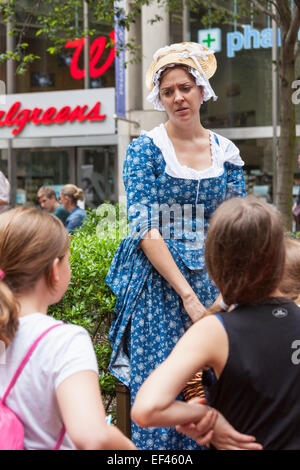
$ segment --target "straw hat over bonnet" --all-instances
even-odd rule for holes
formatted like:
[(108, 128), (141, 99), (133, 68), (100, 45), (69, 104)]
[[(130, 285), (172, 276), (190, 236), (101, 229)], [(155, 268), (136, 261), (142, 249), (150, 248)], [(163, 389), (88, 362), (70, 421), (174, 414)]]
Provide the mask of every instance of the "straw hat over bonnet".
[(209, 78), (213, 76), (217, 68), (217, 63), (213, 51), (200, 44), (192, 42), (182, 42), (161, 48), (157, 50), (153, 57), (153, 61), (148, 70), (146, 76), (146, 86), (151, 92), (146, 99), (154, 104), (155, 109), (160, 110), (165, 110), (160, 101), (159, 92), (159, 83), (161, 74), (166, 68), (181, 64), (187, 66), (189, 71), (193, 76), (197, 85), (203, 87), (204, 95), (203, 101), (207, 101), (212, 97), (215, 101), (217, 98), (209, 82)]

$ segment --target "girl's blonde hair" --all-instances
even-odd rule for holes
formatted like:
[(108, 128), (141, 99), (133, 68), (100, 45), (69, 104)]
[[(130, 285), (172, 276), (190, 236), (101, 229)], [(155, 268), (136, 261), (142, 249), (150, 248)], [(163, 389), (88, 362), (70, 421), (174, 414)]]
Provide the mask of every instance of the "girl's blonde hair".
[(207, 235), (205, 256), (208, 272), (221, 292), (226, 305), (237, 304), (254, 304), (261, 301), (269, 296), (277, 289), (282, 278), (285, 259), (285, 252), (283, 226), (280, 213), (268, 204), (252, 196), (241, 199), (237, 198), (226, 201), (213, 214), (209, 230)]
[(285, 238), (286, 257), (282, 281), (279, 286), (279, 290), (280, 290), (282, 294), (293, 300), (297, 300), (300, 294), (300, 240), (295, 239)]
[(52, 288), (52, 265), (56, 258), (62, 259), (66, 253), (69, 245), (68, 235), (62, 223), (58, 218), (36, 208), (30, 208), (20, 207), (1, 214), (0, 219), (0, 268), (3, 272), (3, 279), (0, 279), (0, 339), (7, 344), (12, 341), (18, 326), (18, 305), (17, 296), (33, 288), (39, 279), (44, 276), (49, 287)]
[(76, 185), (71, 184), (67, 184), (61, 189), (61, 193), (65, 196), (66, 196), (70, 197), (71, 201), (76, 204), (78, 200), (84, 200), (84, 193), (82, 189), (77, 187)]

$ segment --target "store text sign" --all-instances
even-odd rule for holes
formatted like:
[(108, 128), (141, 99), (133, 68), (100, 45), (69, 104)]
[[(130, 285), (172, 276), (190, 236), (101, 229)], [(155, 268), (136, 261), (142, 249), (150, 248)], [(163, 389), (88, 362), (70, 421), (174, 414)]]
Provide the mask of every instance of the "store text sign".
[[(103, 54), (104, 50), (106, 46), (106, 38), (102, 36), (95, 39), (90, 46), (89, 50), (90, 52), (90, 67), (89, 74), (91, 78), (96, 78), (104, 74), (107, 70), (112, 64), (114, 60), (116, 53), (115, 47), (111, 47), (109, 53), (105, 62), (101, 66), (97, 66)], [(74, 48), (75, 50), (71, 60), (70, 69), (71, 76), (75, 79), (83, 79), (87, 73), (84, 69), (80, 69), (78, 63), (87, 38), (80, 38), (82, 39), (70, 40), (66, 43), (65, 48)], [(109, 35), (114, 45), (115, 43), (115, 33), (113, 30)]]
[[(273, 33), (272, 28), (265, 28), (261, 30), (254, 29), (251, 25), (243, 25), (243, 31), (228, 32), (225, 37), (226, 43), (227, 57), (232, 58), (236, 57), (236, 52), (243, 50), (272, 48), (273, 42)], [(215, 51), (219, 53), (222, 49), (222, 32), (220, 28), (212, 28), (210, 29), (198, 30), (198, 42)], [(277, 27), (277, 37), (276, 35), (277, 46), (280, 47), (282, 43), (280, 29)], [(300, 40), (300, 28), (298, 31), (298, 40)]]
[(20, 136), (25, 137), (39, 137), (106, 134), (112, 134), (115, 132), (114, 113), (114, 89), (110, 88), (105, 89), (66, 91), (60, 92), (17, 94), (15, 95), (7, 95), (5, 106), (0, 106), (0, 138), (5, 138), (9, 137), (7, 133), (14, 137)]

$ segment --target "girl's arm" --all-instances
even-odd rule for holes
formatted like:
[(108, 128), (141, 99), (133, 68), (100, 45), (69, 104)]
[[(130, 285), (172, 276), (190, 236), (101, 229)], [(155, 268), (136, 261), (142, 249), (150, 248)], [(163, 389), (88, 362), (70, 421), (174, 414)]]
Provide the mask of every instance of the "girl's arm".
[(132, 410), (132, 418), (139, 426), (172, 426), (194, 422), (196, 423), (204, 417), (207, 412), (206, 404), (190, 404), (175, 400), (192, 376), (204, 367), (209, 366), (213, 368), (217, 376), (222, 372), (228, 356), (228, 338), (225, 330), (220, 321), (214, 316), (209, 316), (191, 326), (179, 341), (169, 356), (148, 378), (141, 387), (137, 394)]
[(202, 304), (189, 284), (177, 266), (164, 240), (157, 229), (152, 229), (148, 231), (147, 236), (140, 241), (139, 245), (151, 263), (155, 268), (169, 283), (175, 291), (181, 298), (185, 309), (193, 322), (195, 322), (205, 315), (206, 309)]
[(56, 393), (59, 407), (66, 430), (75, 447), (80, 450), (132, 450), (136, 449), (133, 443), (118, 430), (115, 426), (106, 424), (105, 413), (102, 401), (97, 373), (93, 371), (82, 371), (74, 374), (63, 381), (57, 388)]

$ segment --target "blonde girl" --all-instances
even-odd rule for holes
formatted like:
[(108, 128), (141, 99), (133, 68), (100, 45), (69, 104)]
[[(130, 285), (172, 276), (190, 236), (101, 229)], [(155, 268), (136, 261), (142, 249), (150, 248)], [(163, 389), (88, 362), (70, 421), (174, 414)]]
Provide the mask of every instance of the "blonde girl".
[[(59, 448), (66, 449), (133, 449), (134, 445), (113, 426), (107, 426), (99, 387), (97, 362), (89, 335), (83, 328), (74, 325), (62, 324), (47, 333), (37, 346), (7, 398), (6, 405), (20, 418), (25, 430), (24, 449), (54, 449), (60, 435), (64, 437)], [(34, 208), (22, 208), (10, 210), (0, 216), (0, 339), (5, 345), (5, 360), (0, 365), (0, 397), (2, 397), (16, 370), (30, 347), (40, 335), (50, 327), (61, 323), (46, 315), (48, 306), (59, 301), (64, 294), (70, 281), (69, 250), (68, 235), (61, 221), (47, 213)]]

